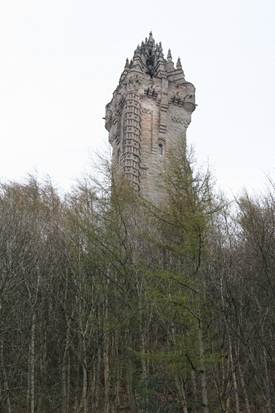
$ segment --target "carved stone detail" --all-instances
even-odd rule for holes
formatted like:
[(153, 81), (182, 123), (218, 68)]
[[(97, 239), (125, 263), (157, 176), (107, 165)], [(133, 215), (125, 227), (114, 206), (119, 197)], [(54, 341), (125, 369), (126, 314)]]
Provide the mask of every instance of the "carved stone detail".
[(120, 165), (125, 175), (136, 189), (138, 192), (140, 189), (140, 157), (141, 153), (140, 140), (141, 136), (140, 121), (140, 104), (138, 95), (134, 93), (129, 93), (126, 98), (123, 121), (122, 153), (120, 159)]
[(144, 108), (142, 108), (142, 113), (149, 114), (153, 113), (152, 112), (152, 110), (147, 108), (142, 107)]
[(176, 123), (178, 123), (185, 126), (187, 128), (191, 122), (191, 120), (182, 118), (182, 117), (175, 115), (171, 115), (171, 120)]

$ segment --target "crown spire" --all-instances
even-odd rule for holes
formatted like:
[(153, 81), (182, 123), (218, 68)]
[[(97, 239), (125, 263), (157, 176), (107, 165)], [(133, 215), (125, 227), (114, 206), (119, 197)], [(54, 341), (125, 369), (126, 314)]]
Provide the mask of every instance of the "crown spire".
[(141, 43), (136, 46), (132, 60), (127, 60), (125, 66), (124, 71), (126, 73), (132, 70), (142, 73), (150, 74), (151, 78), (156, 77), (160, 78), (165, 77), (169, 74), (170, 78), (176, 70), (177, 81), (184, 80), (184, 74), (180, 58), (177, 59), (176, 64), (174, 63), (171, 51), (171, 49), (168, 49), (167, 58), (165, 59), (161, 42), (156, 42), (153, 36), (152, 31), (149, 31), (149, 36), (144, 39)]

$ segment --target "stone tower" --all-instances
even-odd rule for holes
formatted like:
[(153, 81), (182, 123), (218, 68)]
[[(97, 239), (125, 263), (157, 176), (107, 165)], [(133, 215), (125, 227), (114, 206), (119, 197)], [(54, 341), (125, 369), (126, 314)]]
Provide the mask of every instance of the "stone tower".
[(191, 121), (191, 115), (195, 108), (195, 89), (192, 83), (186, 81), (180, 59), (174, 64), (170, 49), (165, 60), (161, 43), (156, 43), (151, 32), (148, 38), (136, 47), (132, 61), (127, 60), (118, 85), (113, 94), (112, 100), (106, 107), (105, 126), (109, 133), (109, 141), (112, 146), (112, 159), (113, 167), (126, 177), (137, 191), (144, 197), (156, 203), (161, 201), (163, 193), (161, 186), (161, 172), (169, 153), (178, 142), (186, 139), (186, 130)]

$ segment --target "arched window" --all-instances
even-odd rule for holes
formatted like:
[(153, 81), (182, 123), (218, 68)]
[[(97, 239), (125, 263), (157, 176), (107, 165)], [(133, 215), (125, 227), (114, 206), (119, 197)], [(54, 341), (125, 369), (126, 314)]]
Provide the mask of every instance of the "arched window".
[(162, 143), (159, 143), (159, 154), (162, 156), (164, 152), (164, 148)]

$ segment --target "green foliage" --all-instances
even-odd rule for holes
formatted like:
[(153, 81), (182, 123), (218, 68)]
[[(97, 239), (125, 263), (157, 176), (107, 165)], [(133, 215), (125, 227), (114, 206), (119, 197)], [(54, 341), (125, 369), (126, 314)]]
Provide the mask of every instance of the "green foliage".
[(191, 159), (185, 155), (185, 147), (173, 154), (165, 172), (167, 198), (162, 206), (151, 205), (141, 200), (124, 179), (116, 180), (109, 169), (106, 183), (99, 185), (87, 180), (62, 200), (50, 183), (40, 184), (32, 178), (25, 184), (1, 185), (0, 193), (0, 410), (4, 412), (30, 411), (31, 395), (37, 412), (61, 411), (65, 413), (88, 410), (100, 412), (119, 411), (177, 413), (187, 408), (191, 411), (223, 412), (236, 411), (238, 403), (241, 411), (271, 412), (275, 404), (272, 392), (274, 369), (274, 312), (275, 226), (274, 189), (265, 197), (255, 200), (245, 195), (238, 203), (237, 218), (222, 210), (213, 193), (210, 174), (197, 173)]

